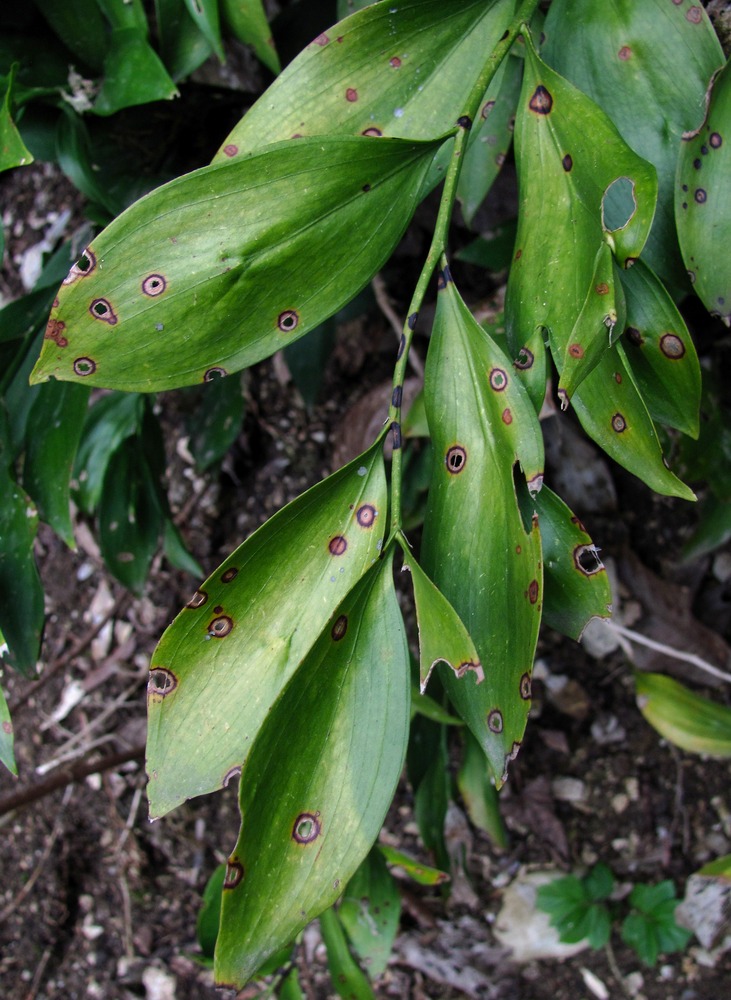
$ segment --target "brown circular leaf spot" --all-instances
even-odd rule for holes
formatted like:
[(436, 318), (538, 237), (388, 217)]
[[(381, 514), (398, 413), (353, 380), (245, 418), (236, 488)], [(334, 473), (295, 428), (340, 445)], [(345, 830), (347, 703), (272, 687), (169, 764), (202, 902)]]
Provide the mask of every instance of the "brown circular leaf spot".
[(644, 339), (640, 331), (634, 327), (627, 327), (626, 332), (627, 337), (631, 344), (637, 347), (641, 347), (644, 342)]
[(223, 149), (223, 153), (228, 157), (232, 157), (236, 156), (239, 150), (237, 145), (233, 144), (227, 144)]
[(96, 298), (90, 303), (89, 310), (90, 314), (96, 319), (98, 319), (111, 325), (115, 325), (118, 321), (111, 304), (106, 298)]
[(96, 371), (97, 366), (95, 361), (88, 357), (80, 357), (75, 360), (73, 364), (73, 369), (76, 375), (83, 377), (91, 375)]
[(622, 384), (623, 378), (622, 380), (622, 376), (620, 372), (615, 372), (614, 375), (614, 379), (617, 384)]
[(686, 18), (690, 23), (697, 24), (701, 23), (703, 16), (702, 8), (698, 6), (691, 6), (686, 13)]
[(143, 293), (150, 297), (155, 297), (163, 293), (167, 286), (167, 282), (164, 276), (160, 274), (154, 273), (146, 277), (142, 282), (141, 288)]
[(607, 283), (603, 282), (598, 284), (595, 288), (596, 293), (603, 296), (609, 293), (609, 287)]
[(13, 727), (11, 722), (5, 719), (2, 724), (2, 729), (5, 734), (8, 735), (12, 734), (13, 730)]
[(159, 667), (153, 667), (150, 672), (147, 687), (148, 695), (163, 698), (172, 693), (178, 687), (178, 680), (175, 674), (167, 668)]
[(277, 321), (277, 324), (280, 330), (286, 333), (294, 331), (297, 327), (299, 323), (299, 315), (297, 311), (293, 310), (286, 310), (279, 314)]
[(493, 709), (488, 715), (487, 720), (487, 724), (490, 731), (497, 734), (502, 733), (504, 725), (502, 713), (497, 709)]
[(501, 415), (502, 422), (507, 425), (511, 424), (513, 420), (513, 416), (510, 408), (505, 408)]
[(574, 343), (568, 346), (568, 354), (572, 357), (576, 359), (580, 359), (584, 357), (584, 349), (579, 343)]
[(621, 433), (625, 431), (627, 426), (626, 420), (621, 413), (617, 412), (612, 417), (611, 421), (612, 429), (617, 433)]
[(629, 60), (632, 56), (632, 51), (630, 47), (626, 45), (619, 49), (618, 55), (619, 59), (623, 61)]
[(331, 630), (331, 636), (334, 641), (340, 641), (346, 634), (348, 626), (348, 620), (346, 615), (342, 614), (336, 620)]
[(521, 259), (523, 253), (522, 248), (519, 248), (516, 252), (514, 258), (515, 261)]
[(377, 511), (374, 505), (368, 504), (364, 504), (357, 510), (356, 515), (357, 522), (361, 527), (370, 528), (375, 522), (377, 515)]
[(539, 115), (547, 115), (551, 112), (553, 101), (551, 94), (543, 85), (539, 85), (536, 89), (529, 101), (529, 106), (530, 110)]
[(352, 103), (357, 102), (358, 98), (358, 94), (356, 89), (352, 88), (347, 88), (345, 95), (347, 101)]
[(573, 166), (573, 160), (570, 154), (566, 153), (562, 159), (562, 164), (563, 168), (566, 172), (570, 172)]
[(531, 604), (535, 604), (537, 602), (539, 594), (539, 585), (537, 579), (533, 579), (529, 585), (527, 593), (528, 598)]
[(390, 59), (389, 62), (390, 66), (397, 69), (403, 64), (400, 58), (395, 56)]
[(208, 596), (206, 592), (199, 589), (187, 603), (185, 607), (192, 609), (196, 609), (204, 605), (208, 601)]
[(234, 859), (229, 859), (228, 861), (223, 883), (223, 890), (231, 890), (235, 888), (240, 884), (244, 877), (244, 869), (242, 864), (238, 861)]
[(445, 457), (445, 464), (448, 472), (455, 475), (460, 473), (464, 470), (467, 460), (467, 453), (465, 448), (459, 445), (454, 445), (449, 448)]
[(222, 638), (230, 634), (234, 626), (234, 622), (229, 616), (221, 615), (211, 621), (208, 627), (208, 634), (216, 638)]
[(221, 578), (221, 583), (227, 584), (231, 582), (235, 579), (239, 572), (238, 568), (234, 567), (230, 567), (222, 573)]
[(481, 115), (482, 119), (486, 119), (496, 104), (494, 100), (488, 100), (483, 106), (481, 111)]
[(329, 43), (329, 36), (325, 33), (321, 33), (313, 40), (313, 44), (323, 47)]
[(531, 678), (530, 674), (526, 672), (521, 676), (519, 685), (520, 697), (524, 700), (530, 700), (531, 696), (532, 688)]
[(701, 204), (705, 203), (707, 199), (707, 192), (701, 188), (697, 188), (694, 193), (694, 198), (697, 204)]
[(223, 613), (223, 606), (219, 605), (218, 605), (213, 608), (214, 614), (218, 615)]
[(211, 382), (217, 379), (226, 377), (227, 372), (223, 367), (215, 366), (205, 371), (203, 378), (204, 382)]
[(237, 765), (232, 767), (228, 770), (224, 776), (222, 783), (223, 787), (227, 787), (232, 780), (240, 775), (242, 769), (240, 765)]
[(696, 282), (696, 273), (693, 269), (688, 269), (687, 272), (688, 278), (692, 285)]
[(529, 370), (533, 365), (535, 360), (534, 355), (528, 348), (523, 347), (520, 351), (514, 363), (514, 367), (520, 370)]
[(660, 339), (660, 348), (663, 354), (670, 359), (674, 360), (681, 359), (685, 353), (685, 346), (680, 337), (672, 333), (665, 333)]
[(308, 844), (317, 839), (321, 832), (321, 824), (319, 818), (319, 812), (314, 813), (304, 812), (297, 816), (294, 823), (292, 833), (292, 838), (296, 843), (303, 844)]
[(62, 284), (67, 285), (72, 283), (78, 278), (82, 278), (90, 274), (96, 268), (96, 255), (86, 248), (77, 262), (72, 266), (67, 275), (63, 280)]
[(367, 136), (381, 137), (383, 134), (382, 130), (376, 127), (369, 127), (362, 132), (362, 135)]
[(67, 338), (63, 336), (63, 332), (66, 328), (66, 324), (62, 321), (55, 319), (49, 319), (44, 336), (44, 338), (55, 342), (59, 348), (65, 348), (68, 344)]
[(334, 537), (329, 541), (328, 546), (329, 552), (334, 556), (340, 556), (344, 554), (348, 545), (347, 539), (343, 536), (339, 535)]
[(709, 143), (712, 148), (716, 149), (721, 146), (723, 141), (722, 137), (719, 133), (715, 132), (710, 135), (709, 139)]
[(593, 575), (602, 571), (604, 567), (598, 556), (598, 551), (593, 544), (580, 544), (574, 548), (573, 555), (574, 563), (577, 569), (583, 574), (587, 576)]
[(508, 378), (506, 372), (502, 369), (498, 368), (494, 368), (490, 371), (489, 378), (490, 385), (493, 390), (500, 392), (506, 389), (508, 382)]

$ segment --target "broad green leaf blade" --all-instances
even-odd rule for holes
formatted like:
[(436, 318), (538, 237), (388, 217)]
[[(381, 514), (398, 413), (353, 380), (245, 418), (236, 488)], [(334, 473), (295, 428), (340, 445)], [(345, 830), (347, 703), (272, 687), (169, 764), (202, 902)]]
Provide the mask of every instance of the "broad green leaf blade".
[[(13, 726), (4, 693), (0, 687), (0, 762), (16, 777), (18, 773), (14, 753), (14, 737)], [(6, 644), (2, 633), (0, 630), (0, 663), (5, 655)]]
[(731, 326), (731, 266), (728, 253), (731, 240), (731, 206), (729, 198), (729, 187), (731, 183), (731, 63), (727, 63), (725, 67), (713, 80), (706, 115), (700, 127), (684, 135), (678, 163), (675, 197), (675, 212), (682, 253), (695, 291), (712, 314), (720, 317), (727, 326)]
[(695, 753), (702, 753), (719, 758), (731, 758), (731, 709), (697, 694), (666, 675), (637, 672), (635, 676), (635, 687), (638, 706), (646, 720), (666, 739), (685, 750)]
[(157, 483), (138, 438), (127, 438), (112, 456), (107, 467), (98, 508), (98, 530), (101, 553), (108, 568), (120, 582), (136, 593), (141, 593), (147, 578), (153, 556), (158, 548), (164, 523), (157, 496)]
[[(570, 336), (591, 289), (596, 256), (606, 239), (622, 266), (640, 254), (652, 221), (657, 191), (656, 170), (631, 150), (599, 107), (540, 60), (528, 38), (526, 45), (525, 71), (515, 130), (520, 206), (516, 247), (508, 285), (506, 316), (509, 343), (515, 354), (540, 327), (548, 331), (552, 354), (561, 375), (565, 358), (571, 349)], [(613, 217), (608, 211), (608, 198), (619, 186), (630, 206), (625, 217)], [(606, 282), (612, 291), (614, 277)]]
[[(163, 636), (153, 656), (148, 691), (148, 792), (151, 816), (159, 817), (187, 798), (221, 788), (245, 761), (255, 736), (274, 701), (320, 635), (339, 603), (380, 554), (388, 495), (380, 442), (366, 453), (285, 507), (247, 540), (205, 582)], [(347, 623), (337, 620), (331, 629), (337, 634)], [(226, 697), (212, 696), (211, 692), (224, 692)]]
[(55, 34), (74, 55), (89, 67), (97, 71), (101, 69), (108, 44), (107, 26), (97, 3), (89, 3), (89, 0), (64, 0), (63, 4), (54, 0), (34, 0), (34, 5), (38, 7)]
[(605, 353), (596, 367), (584, 381), (573, 397), (572, 404), (586, 433), (616, 461), (642, 480), (657, 493), (694, 501), (696, 495), (665, 466), (661, 447), (655, 428), (626, 361), (623, 345), (618, 343)]
[(281, 67), (263, 5), (261, 0), (221, 0), (221, 13), (233, 34), (241, 41), (252, 46), (257, 56), (275, 75), (280, 72)]
[(124, 440), (137, 434), (141, 427), (144, 411), (144, 397), (138, 394), (112, 393), (101, 397), (88, 411), (76, 457), (74, 473), (78, 484), (76, 495), (81, 508), (87, 513), (93, 513), (98, 506), (106, 473), (110, 460)]
[(338, 996), (352, 1000), (376, 1000), (375, 995), (366, 977), (349, 950), (344, 930), (338, 915), (332, 907), (322, 913), (320, 917), (320, 927), (327, 952), (328, 968)]
[(37, 505), (41, 518), (48, 523), (70, 548), (75, 548), (70, 506), (70, 481), (76, 452), (87, 410), (89, 390), (83, 386), (54, 382), (42, 385), (31, 409), (28, 420), (30, 432), (27, 436), (23, 480), (23, 484)]
[(653, 420), (676, 428), (694, 438), (698, 438), (701, 391), (701, 371), (695, 347), (683, 319), (668, 292), (648, 266), (640, 260), (630, 269), (622, 272), (621, 278), (625, 293), (627, 311), (625, 335), (622, 342), (625, 350), (625, 361), (629, 365), (642, 397)]
[(262, 725), (243, 770), (240, 783), (241, 833), (229, 863), (215, 963), (216, 983), (243, 985), (269, 954), (295, 936), (309, 921), (335, 902), (377, 838), (403, 767), (409, 724), (409, 659), (402, 619), (393, 584), (391, 558), (386, 558), (359, 581), (333, 615), (334, 624), (325, 628)]
[(44, 620), (44, 595), (33, 554), (33, 546), (38, 526), (38, 514), (31, 500), (11, 477), (0, 453), (0, 495), (4, 499), (0, 505), (0, 629), (4, 637), (2, 661), (26, 675), (34, 674), (39, 653), (41, 633)]
[(503, 849), (508, 847), (507, 832), (501, 816), (498, 793), (490, 776), (488, 765), (481, 747), (469, 731), (464, 736), (462, 761), (457, 777), (457, 785), (469, 817), (473, 824), (487, 833), (495, 844)]
[(198, 469), (204, 471), (223, 459), (240, 432), (245, 410), (245, 402), (241, 376), (235, 376), (224, 380), (218, 379), (201, 387), (198, 403), (189, 421), (190, 438), (189, 447)]
[(276, 80), (224, 141), (216, 159), (233, 157), (269, 143), (298, 136), (330, 135), (337, 133), (431, 139), (450, 130), (464, 111), (464, 104), (487, 54), (498, 42), (513, 14), (513, 0), (404, 0), (398, 3), (378, 3), (358, 12), (317, 37)]
[(221, 37), (218, 0), (184, 0), (188, 12), (201, 33), (206, 39), (221, 62), (226, 62)]
[(227, 864), (219, 864), (208, 880), (204, 890), (201, 905), (196, 922), (196, 937), (203, 953), (208, 958), (213, 958), (220, 922), (221, 905), (223, 886), (227, 868)]
[(470, 671), (474, 672), (479, 683), (485, 677), (475, 647), (464, 625), (450, 603), (429, 578), (410, 553), (406, 545), (402, 544), (404, 557), (403, 568), (411, 574), (417, 617), (420, 658), (420, 690), (424, 693), (432, 670), (438, 662), (443, 662), (450, 667), (458, 678)]
[(596, 367), (603, 355), (624, 328), (626, 311), (621, 280), (608, 244), (603, 240), (596, 255), (594, 270), (587, 295), (571, 332), (562, 362), (562, 369), (558, 387), (559, 394), (563, 399), (570, 398), (589, 373)]
[(541, 545), (537, 526), (526, 532), (516, 496), (513, 473), (517, 461), (532, 493), (537, 491), (542, 483), (543, 441), (535, 410), (505, 355), (469, 313), (449, 277), (442, 279), (425, 374), (425, 398), (433, 448), (432, 479), (424, 530), (422, 563), (426, 572), (453, 606), (474, 641), (486, 679), (478, 685), (472, 673), (458, 680), (448, 669), (439, 673), (456, 709), (483, 747), (497, 783), (503, 782), (508, 761), (519, 751), (530, 704), (530, 678), (542, 603)]
[(612, 595), (606, 570), (599, 558), (597, 548), (579, 520), (559, 497), (544, 485), (539, 494), (531, 499), (525, 490), (519, 494), (524, 520), (537, 513), (542, 543), (544, 567), (543, 619), (547, 625), (578, 641), (591, 618), (610, 618)]
[(27, 148), (13, 120), (11, 112), (11, 105), (13, 81), (17, 63), (11, 68), (2, 102), (0, 106), (0, 171), (2, 171), (33, 162), (33, 156)]
[(486, 93), (479, 122), (475, 122), (459, 179), (457, 193), (465, 220), (471, 225), (475, 215), (503, 166), (512, 140), (515, 112), (520, 92), (523, 61), (511, 55), (505, 60)]
[(721, 47), (702, 6), (689, 0), (642, 0), (615, 0), (600, 4), (593, 0), (554, 0), (545, 21), (546, 40), (541, 52), (546, 61), (596, 102), (613, 121), (630, 147), (656, 167), (659, 185), (657, 211), (644, 253), (647, 263), (667, 281), (683, 284), (684, 280), (673, 216), (673, 192), (680, 134), (696, 126), (709, 78), (723, 60)]
[(399, 925), (401, 899), (398, 888), (387, 867), (384, 857), (378, 847), (374, 847), (350, 880), (345, 890), (338, 914), (352, 945), (371, 979), (375, 979), (385, 971)]
[(386, 844), (379, 844), (378, 848), (388, 863), (403, 870), (412, 879), (419, 884), (434, 886), (449, 881), (450, 877), (448, 873), (423, 864), (411, 856)]
[(121, 28), (113, 31), (108, 52), (104, 61), (104, 80), (94, 105), (94, 110), (97, 114), (107, 116), (125, 108), (160, 100), (172, 99), (178, 95), (178, 91), (156, 52), (151, 47), (144, 32), (136, 28)]
[(402, 235), (417, 204), (421, 184), (438, 144), (350, 137), (332, 137), (270, 147), (250, 157), (196, 171), (159, 188), (130, 207), (95, 239), (68, 275), (52, 314), (43, 353), (32, 377), (38, 382), (50, 376), (129, 390), (151, 391), (207, 381), (255, 363), (311, 330), (355, 296), (391, 254)]
[(211, 53), (212, 48), (191, 17), (183, 0), (155, 0), (157, 31), (161, 56), (173, 80), (180, 80), (187, 76), (200, 66)]
[(451, 779), (445, 726), (427, 725), (432, 734), (430, 752), (419, 775), (415, 774), (411, 761), (416, 749), (413, 736), (415, 724), (409, 744), (409, 758), (408, 777), (414, 791), (414, 815), (423, 845), (441, 869), (450, 870), (450, 859), (445, 840), (445, 823), (451, 795)]

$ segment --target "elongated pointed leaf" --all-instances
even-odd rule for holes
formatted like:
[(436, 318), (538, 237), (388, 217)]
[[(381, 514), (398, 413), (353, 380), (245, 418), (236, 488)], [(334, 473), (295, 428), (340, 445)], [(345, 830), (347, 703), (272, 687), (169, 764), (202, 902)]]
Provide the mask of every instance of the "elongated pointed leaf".
[(77, 496), (82, 509), (88, 513), (94, 512), (99, 502), (109, 462), (124, 440), (137, 434), (141, 427), (144, 413), (144, 397), (138, 394), (113, 393), (100, 398), (88, 412), (76, 458), (75, 473), (78, 484)]
[[(17, 766), (14, 755), (14, 739), (13, 726), (4, 693), (0, 688), (0, 762), (13, 774), (17, 776)], [(0, 661), (2, 660), (5, 641), (2, 633), (0, 630)]]
[(371, 979), (378, 977), (385, 971), (395, 937), (398, 930), (401, 907), (401, 897), (397, 886), (378, 847), (374, 847), (349, 882), (338, 910), (338, 916), (346, 931), (352, 945)]
[(441, 884), (448, 881), (450, 877), (448, 873), (423, 864), (412, 856), (385, 844), (379, 844), (378, 848), (388, 863), (401, 869), (411, 878), (419, 884), (432, 886)]
[(158, 41), (162, 58), (173, 80), (180, 80), (198, 68), (212, 52), (212, 47), (202, 34), (189, 13), (184, 0), (155, 0)]
[(360, 581), (340, 606), (264, 722), (242, 773), (240, 787), (242, 830), (229, 863), (214, 970), (218, 984), (244, 984), (267, 956), (287, 941), (337, 899), (375, 841), (401, 774), (408, 735), (410, 694), (408, 650), (391, 571), (391, 558), (387, 558)]
[(658, 674), (637, 672), (635, 676), (635, 686), (638, 706), (646, 720), (666, 739), (685, 750), (720, 758), (731, 758), (731, 709), (698, 694), (668, 676)]
[(612, 595), (606, 571), (599, 557), (597, 548), (579, 520), (559, 497), (544, 485), (539, 494), (531, 499), (525, 490), (520, 493), (521, 508), (526, 519), (537, 513), (541, 536), (544, 566), (544, 586), (543, 617), (546, 624), (578, 641), (591, 618), (610, 618)]
[(507, 832), (501, 816), (498, 793), (490, 775), (490, 771), (481, 747), (469, 731), (464, 736), (462, 761), (457, 777), (458, 788), (471, 822), (488, 834), (495, 844), (502, 848), (506, 848), (508, 844)]
[(195, 24), (211, 46), (221, 62), (225, 62), (225, 57), (221, 38), (219, 8), (218, 0), (184, 0), (185, 5)]
[(11, 477), (2, 459), (2, 444), (0, 440), (0, 495), (3, 499), (0, 505), (0, 629), (4, 635), (3, 662), (28, 675), (34, 674), (40, 648), (40, 640), (44, 619), (44, 602), (43, 591), (33, 553), (33, 547), (38, 525), (38, 513), (30, 498)]
[(542, 437), (535, 410), (504, 354), (472, 317), (449, 279), (442, 280), (425, 375), (425, 398), (433, 448), (432, 479), (424, 531), (422, 562), (431, 579), (451, 603), (474, 640), (486, 680), (477, 686), (473, 673), (459, 680), (447, 669), (439, 674), (455, 706), (484, 749), (497, 782), (503, 781), (508, 759), (517, 753), (526, 723), (530, 699), (530, 679), (542, 603), (541, 549), (537, 526), (526, 532), (517, 502), (512, 468), (518, 461), (533, 493), (541, 487), (543, 463)]
[(452, 128), (464, 110), (464, 103), (486, 57), (507, 27), (515, 6), (508, 0), (404, 0), (398, 3), (379, 3), (358, 12), (317, 37), (282, 73), (224, 141), (217, 158), (230, 158), (272, 142), (298, 136), (330, 135), (334, 133), (380, 135), (430, 139)]
[(33, 156), (27, 148), (13, 120), (11, 112), (11, 103), (14, 75), (17, 67), (15, 64), (10, 71), (0, 107), (0, 171), (2, 171), (33, 162)]
[(641, 259), (629, 270), (622, 272), (621, 279), (624, 286), (627, 310), (625, 335), (622, 341), (625, 355), (643, 399), (653, 420), (675, 428), (695, 438), (699, 432), (699, 411), (701, 395), (701, 371), (695, 347), (683, 319), (668, 292), (647, 265)]
[(144, 33), (135, 28), (120, 28), (112, 33), (109, 49), (104, 61), (104, 82), (94, 104), (94, 111), (101, 115), (110, 115), (124, 108), (161, 100), (171, 99), (178, 95), (178, 91), (156, 52), (151, 47)]
[(281, 67), (263, 5), (261, 0), (221, 0), (221, 12), (231, 31), (239, 40), (252, 46), (258, 58), (275, 74), (280, 73)]
[(727, 326), (731, 326), (731, 266), (728, 252), (731, 241), (731, 205), (729, 199), (729, 189), (731, 182), (731, 62), (713, 80), (706, 114), (702, 125), (684, 136), (678, 163), (675, 202), (675, 211), (682, 253), (695, 291), (711, 313), (720, 317)]
[[(205, 582), (163, 636), (153, 656), (148, 697), (148, 792), (151, 816), (160, 816), (187, 798), (222, 787), (245, 760), (261, 724), (278, 695), (319, 636), (337, 606), (380, 553), (386, 509), (386, 482), (380, 443), (371, 450), (288, 505), (249, 538)], [(332, 627), (336, 633), (346, 624), (338, 621)]]
[(38, 506), (40, 515), (71, 548), (75, 547), (70, 507), (70, 480), (77, 448), (87, 410), (89, 390), (84, 386), (50, 382), (41, 386), (29, 414), (30, 433), (27, 437), (23, 478), (24, 484)]
[(458, 678), (473, 670), (479, 682), (484, 675), (475, 647), (463, 623), (447, 599), (436, 587), (404, 546), (404, 569), (409, 571), (412, 578), (419, 636), (420, 664), (420, 688), (423, 695), (433, 668), (440, 661), (450, 666)]
[(320, 917), (320, 927), (327, 952), (328, 967), (338, 995), (353, 1000), (377, 1000), (367, 978), (351, 953), (339, 916), (332, 907), (322, 913)]
[(332, 137), (274, 146), (250, 157), (196, 171), (153, 191), (121, 215), (90, 246), (68, 275), (50, 319), (43, 352), (32, 377), (37, 381), (51, 376), (130, 390), (149, 391), (211, 380), (259, 361), (315, 327), (358, 293), (391, 254), (416, 206), (421, 183), (438, 144), (348, 137)]
[[(540, 326), (548, 330), (553, 357), (560, 374), (573, 343), (570, 337), (592, 288), (596, 256), (606, 238), (621, 266), (639, 256), (652, 222), (658, 185), (654, 168), (631, 150), (599, 107), (540, 60), (531, 44), (526, 44), (525, 74), (516, 122), (515, 140), (520, 192), (520, 211), (515, 253), (509, 281), (506, 314), (509, 342), (516, 353)], [(619, 215), (608, 211), (612, 194), (622, 195), (627, 206)], [(603, 283), (612, 294), (615, 279), (608, 274)]]
[(701, 4), (688, 0), (643, 0), (642, 4), (627, 0), (598, 3), (594, 0), (557, 0), (551, 5), (545, 25), (546, 40), (541, 53), (547, 62), (593, 99), (609, 116), (632, 148), (657, 168), (659, 187), (657, 211), (644, 253), (646, 261), (666, 280), (684, 281), (673, 215), (673, 191), (679, 142), (682, 132), (696, 127), (708, 80), (723, 58), (720, 44)]

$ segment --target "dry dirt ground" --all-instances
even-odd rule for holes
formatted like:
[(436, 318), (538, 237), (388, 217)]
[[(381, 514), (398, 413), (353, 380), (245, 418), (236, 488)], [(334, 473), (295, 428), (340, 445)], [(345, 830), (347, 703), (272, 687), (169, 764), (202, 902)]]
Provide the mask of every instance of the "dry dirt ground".
[[(61, 786), (1, 818), (0, 991), (7, 1000), (133, 1000), (206, 1000), (218, 995), (196, 945), (195, 924), (206, 879), (235, 843), (238, 821), (235, 788), (190, 802), (154, 824), (148, 823), (141, 749), (145, 733), (145, 692), (148, 658), (160, 634), (197, 584), (158, 559), (143, 597), (133, 599), (104, 571), (90, 526), (78, 520), (78, 551), (70, 552), (48, 531), (41, 531), (36, 552), (47, 595), (47, 625), (39, 680), (31, 683), (7, 674), (3, 680), (14, 713), (20, 779), (0, 774), (0, 798), (54, 777), (75, 764), (120, 753), (131, 759)], [(573, 958), (516, 961), (494, 933), (507, 890), (529, 868), (581, 871), (598, 860), (606, 862), (623, 885), (672, 878), (681, 894), (688, 876), (711, 858), (731, 852), (731, 799), (728, 764), (683, 754), (661, 741), (636, 709), (628, 653), (616, 645), (601, 656), (546, 630), (539, 647), (534, 706), (526, 740), (501, 799), (510, 843), (503, 850), (468, 822), (458, 796), (450, 820), (450, 841), (465, 859), (450, 894), (404, 882), (403, 921), (390, 966), (375, 988), (378, 997), (556, 1000), (632, 996), (649, 1000), (717, 1000), (731, 991), (731, 956), (692, 941), (684, 952), (645, 969), (615, 934), (611, 953), (585, 951)], [(187, 397), (171, 393), (160, 401), (169, 457), (168, 484), (173, 510), (188, 544), (207, 572), (280, 505), (332, 470), (343, 448), (357, 450), (361, 424), (375, 412), (363, 398), (387, 373), (396, 344), (387, 320), (377, 310), (340, 330), (317, 408), (307, 411), (279, 359), (258, 366), (248, 377), (246, 419), (222, 469), (205, 478), (194, 471), (181, 440)], [(613, 567), (625, 622), (661, 641), (727, 668), (731, 635), (731, 549), (686, 566), (678, 555), (695, 517), (687, 504), (651, 496), (643, 486), (576, 440), (570, 418), (552, 416), (546, 423), (551, 483), (570, 502)], [(5, 260), (7, 282), (18, 272), (24, 253), (46, 233), (56, 177), (45, 172), (27, 204), (15, 201), (14, 241)], [(333, 996), (316, 925), (305, 936), (299, 958), (305, 991), (311, 999)], [(403, 781), (383, 837), (429, 861), (416, 836), (411, 789)], [(678, 664), (634, 646), (639, 667), (678, 670)], [(260, 996), (263, 985), (249, 987), (240, 996)], [(401, 281), (385, 275), (392, 291)]]

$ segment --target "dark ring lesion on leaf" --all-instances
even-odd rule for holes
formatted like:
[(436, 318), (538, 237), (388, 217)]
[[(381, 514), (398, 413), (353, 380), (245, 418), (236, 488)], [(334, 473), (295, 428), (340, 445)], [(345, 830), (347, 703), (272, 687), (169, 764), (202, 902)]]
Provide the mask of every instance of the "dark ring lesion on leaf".
[(488, 715), (487, 720), (488, 729), (497, 735), (503, 731), (504, 725), (503, 715), (499, 709), (492, 709)]
[(596, 546), (592, 544), (580, 544), (575, 547), (573, 551), (573, 559), (576, 567), (584, 576), (591, 576), (604, 571), (605, 567), (599, 558)]
[(148, 696), (155, 698), (164, 698), (171, 694), (178, 686), (178, 678), (169, 668), (161, 667), (153, 667), (150, 671), (147, 688)]
[(464, 471), (467, 461), (467, 451), (462, 445), (453, 445), (447, 450), (445, 458), (445, 465), (449, 474), (456, 475)]
[(321, 833), (321, 824), (319, 811), (315, 812), (304, 812), (299, 814), (294, 822), (292, 832), (292, 839), (299, 844), (307, 844), (311, 843), (319, 837)]
[(209, 635), (216, 638), (222, 638), (230, 634), (234, 626), (234, 623), (231, 617), (226, 615), (221, 615), (210, 622), (207, 630)]
[(186, 607), (192, 609), (196, 609), (204, 605), (208, 599), (208, 595), (206, 591), (201, 590), (197, 590), (191, 599), (186, 603)]
[(234, 856), (228, 860), (223, 885), (223, 890), (231, 890), (235, 888), (240, 884), (244, 877), (244, 867)]
[(109, 300), (105, 298), (94, 298), (89, 305), (89, 312), (93, 318), (97, 319), (112, 325), (116, 325), (119, 320)]

